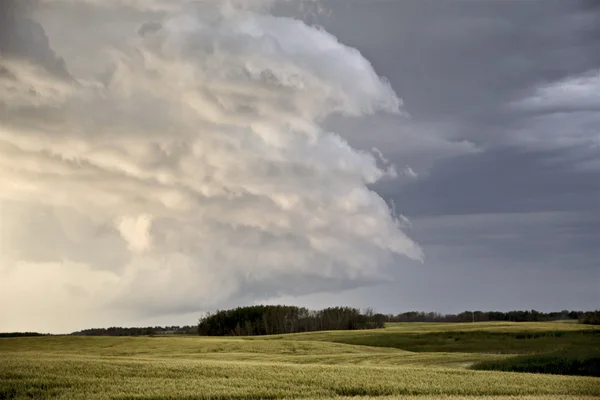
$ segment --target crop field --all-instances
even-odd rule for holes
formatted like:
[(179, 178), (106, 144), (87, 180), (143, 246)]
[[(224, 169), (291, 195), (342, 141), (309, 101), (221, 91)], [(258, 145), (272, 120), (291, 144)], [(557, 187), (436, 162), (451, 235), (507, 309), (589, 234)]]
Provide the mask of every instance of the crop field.
[(327, 398), (430, 399), (591, 399), (600, 397), (600, 378), (592, 376), (573, 376), (478, 370), (471, 369), (482, 363), (494, 366), (513, 359), (538, 354), (597, 354), (600, 350), (600, 334), (594, 328), (573, 324), (547, 323), (512, 323), (430, 324), (394, 324), (380, 330), (323, 332), (260, 337), (85, 337), (59, 336), (0, 339), (0, 399), (206, 399), (213, 400), (272, 399), (323, 399)]

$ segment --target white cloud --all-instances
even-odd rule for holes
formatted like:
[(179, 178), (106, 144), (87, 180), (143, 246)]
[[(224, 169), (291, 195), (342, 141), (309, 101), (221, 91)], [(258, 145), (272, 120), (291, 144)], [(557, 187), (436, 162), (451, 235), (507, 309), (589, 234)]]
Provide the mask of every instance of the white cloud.
[(527, 96), (511, 103), (509, 107), (520, 111), (524, 114), (503, 139), (509, 145), (522, 147), (526, 149), (549, 151), (554, 153), (553, 162), (564, 164), (568, 168), (583, 172), (596, 172), (600, 170), (600, 108), (600, 71), (594, 70), (578, 76), (571, 76), (536, 88)]
[(292, 2), (309, 4), (317, 2), (319, 0), (37, 0), (43, 4), (72, 4), (76, 3), (117, 10), (125, 7), (145, 11), (153, 11), (174, 12), (181, 11), (192, 6), (195, 10), (202, 7), (213, 8), (218, 7), (219, 11), (227, 13), (234, 12), (238, 10), (259, 10), (264, 9), (276, 3)]
[[(332, 114), (359, 116), (381, 111), (398, 113), (401, 103), (387, 81), (380, 78), (359, 52), (340, 43), (332, 35), (292, 19), (275, 17), (259, 11), (221, 11), (165, 16), (161, 29), (128, 39), (122, 49), (111, 50), (112, 69), (101, 78), (65, 82), (28, 64), (22, 69), (1, 62), (16, 75), (0, 89), (7, 100), (0, 108), (0, 243), (12, 252), (0, 257), (0, 329), (70, 330), (86, 327), (94, 321), (119, 321), (206, 309), (239, 298), (308, 293), (333, 286), (356, 285), (381, 279), (391, 267), (399, 264), (398, 254), (419, 260), (422, 251), (400, 230), (401, 224), (391, 213), (383, 199), (366, 187), (393, 172), (380, 169), (373, 154), (352, 149), (340, 136), (322, 129), (321, 122)], [(22, 210), (19, 218), (12, 216), (12, 208)], [(11, 306), (19, 296), (19, 307)]]
[(529, 110), (551, 110), (555, 109), (570, 110), (593, 109), (598, 110), (600, 107), (600, 70), (596, 71), (592, 71), (580, 76), (571, 76), (565, 79), (539, 87), (532, 96), (516, 103), (516, 105)]
[(152, 222), (152, 216), (148, 215), (142, 215), (134, 217), (124, 216), (117, 221), (117, 226), (122, 236), (129, 244), (129, 249), (133, 252), (143, 252), (150, 249), (151, 243), (151, 239), (150, 230)]
[[(530, 96), (512, 103), (511, 107), (530, 113), (521, 126), (513, 132), (509, 139), (514, 142), (525, 146), (546, 149), (551, 149), (575, 147), (586, 147), (595, 151), (595, 158), (600, 147), (600, 71), (595, 70), (579, 76), (573, 76), (536, 88)], [(589, 165), (589, 160), (581, 160), (580, 166)], [(589, 155), (587, 149), (585, 153)]]
[(2, 278), (0, 285), (0, 299), (3, 304), (0, 308), (0, 331), (26, 331), (67, 332), (83, 324), (110, 323), (107, 311), (103, 307), (106, 296), (119, 282), (118, 275), (105, 271), (97, 271), (84, 264), (68, 262), (26, 262), (22, 261), (10, 265), (0, 264), (0, 274)]
[(414, 172), (414, 171), (410, 166), (406, 166), (404, 170), (404, 174), (407, 176), (411, 178), (418, 178), (418, 174)]

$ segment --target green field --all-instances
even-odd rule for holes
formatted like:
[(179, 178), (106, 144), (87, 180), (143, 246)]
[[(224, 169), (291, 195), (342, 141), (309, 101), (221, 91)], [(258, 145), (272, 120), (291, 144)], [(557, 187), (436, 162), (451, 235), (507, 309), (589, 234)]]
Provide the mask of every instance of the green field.
[(472, 365), (484, 362), (496, 365), (523, 353), (590, 353), (600, 351), (600, 335), (593, 328), (574, 324), (552, 323), (495, 323), (439, 324), (410, 323), (392, 325), (385, 329), (362, 331), (341, 331), (244, 338), (158, 337), (45, 337), (0, 339), (0, 399), (217, 399), (222, 400), (300, 398), (381, 398), (507, 399), (516, 397), (534, 399), (573, 399), (598, 398), (600, 394), (600, 378), (591, 377), (471, 370)]

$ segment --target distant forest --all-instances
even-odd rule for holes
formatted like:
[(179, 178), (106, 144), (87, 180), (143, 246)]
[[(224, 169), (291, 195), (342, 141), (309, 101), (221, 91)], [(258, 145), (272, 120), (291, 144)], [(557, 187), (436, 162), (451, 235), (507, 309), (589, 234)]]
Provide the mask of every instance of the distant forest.
[(201, 319), (198, 326), (198, 334), (208, 336), (240, 336), (276, 334), (333, 330), (349, 330), (383, 328), (387, 322), (475, 322), (498, 321), (526, 322), (568, 320), (577, 320), (582, 323), (591, 324), (600, 324), (600, 311), (590, 312), (567, 311), (545, 313), (534, 310), (526, 311), (494, 312), (466, 311), (459, 314), (448, 314), (417, 312), (407, 312), (395, 315), (376, 313), (370, 308), (362, 312), (355, 308), (343, 307), (328, 308), (320, 311), (315, 311), (293, 306), (251, 306), (216, 312)]
[(384, 314), (375, 314), (370, 308), (361, 313), (358, 309), (347, 307), (334, 307), (316, 311), (294, 306), (260, 306), (240, 307), (232, 310), (218, 311), (201, 319), (198, 328), (198, 334), (208, 336), (223, 336), (232, 335), (241, 336), (278, 334), (332, 330), (351, 330), (383, 328), (386, 321)]
[(0, 332), (0, 338), (15, 337), (30, 337), (45, 336), (49, 336), (49, 334), (43, 334), (36, 332)]
[(190, 335), (198, 333), (198, 325), (193, 325), (191, 326), (167, 326), (163, 327), (159, 326), (151, 327), (134, 327), (128, 328), (120, 327), (100, 328), (88, 329), (72, 333), (71, 335), (78, 336), (138, 336), (161, 335)]
[[(444, 314), (432, 312), (427, 313), (414, 311), (401, 313), (396, 315), (376, 313), (370, 308), (363, 311), (348, 307), (333, 307), (318, 311), (292, 306), (269, 306), (259, 305), (219, 311), (208, 314), (199, 320), (199, 325), (154, 327), (116, 327), (88, 329), (72, 333), (76, 336), (131, 336), (174, 335), (235, 336), (259, 335), (334, 330), (352, 330), (382, 328), (388, 322), (476, 322), (499, 321), (524, 322), (543, 321), (571, 320), (586, 324), (600, 325), (600, 310), (587, 312), (566, 310), (546, 313), (534, 310), (501, 312), (466, 311), (458, 314)], [(7, 337), (48, 336), (35, 332), (16, 332), (4, 333), (0, 332), (0, 338)]]
[(387, 316), (386, 322), (473, 322), (502, 321), (523, 322), (546, 321), (571, 320), (577, 320), (582, 323), (587, 324), (600, 324), (600, 311), (571, 311), (565, 310), (558, 312), (552, 312), (546, 313), (532, 310), (526, 311), (513, 311), (505, 312), (489, 311), (485, 312), (481, 311), (466, 311), (459, 314), (448, 314), (416, 312), (407, 312), (400, 314)]

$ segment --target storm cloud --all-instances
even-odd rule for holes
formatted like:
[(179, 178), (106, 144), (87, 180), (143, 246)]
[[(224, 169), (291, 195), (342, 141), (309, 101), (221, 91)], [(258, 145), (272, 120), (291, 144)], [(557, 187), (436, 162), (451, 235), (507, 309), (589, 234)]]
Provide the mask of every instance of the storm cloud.
[[(2, 67), (7, 71), (0, 137), (0, 153), (2, 244), (2, 304), (20, 296), (27, 300), (2, 309), (3, 329), (72, 329), (103, 320), (101, 315), (152, 316), (206, 309), (261, 290), (263, 295), (299, 294), (382, 281), (403, 258), (422, 259), (421, 249), (401, 231), (401, 224), (384, 200), (366, 185), (398, 175), (393, 166), (377, 161), (375, 154), (355, 150), (337, 134), (323, 129), (320, 122), (333, 114), (357, 117), (377, 113), (400, 113), (401, 102), (387, 80), (380, 78), (363, 56), (328, 33), (291, 18), (271, 16), (258, 2), (206, 2), (191, 14), (168, 9), (150, 29), (137, 29), (124, 47), (111, 49), (106, 71), (96, 78), (67, 79), (66, 68), (55, 69), (56, 58), (44, 29), (16, 8), (12, 32), (18, 32), (19, 42), (3, 51)], [(136, 7), (139, 2), (88, 3), (86, 7), (109, 7), (118, 24), (119, 7)], [(47, 2), (57, 13), (70, 2)]]
[(258, 302), (290, 302), (317, 307), (345, 304), (395, 313), (412, 309), (458, 312), (467, 309), (581, 309), (598, 307), (600, 224), (600, 9), (594, 1), (414, 0), (231, 1), (91, 0), (43, 0), (24, 2), (3, 0), (0, 45), (0, 228), (0, 300), (28, 299), (0, 310), (0, 329), (63, 331), (109, 324), (192, 323), (202, 310)]

